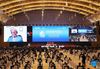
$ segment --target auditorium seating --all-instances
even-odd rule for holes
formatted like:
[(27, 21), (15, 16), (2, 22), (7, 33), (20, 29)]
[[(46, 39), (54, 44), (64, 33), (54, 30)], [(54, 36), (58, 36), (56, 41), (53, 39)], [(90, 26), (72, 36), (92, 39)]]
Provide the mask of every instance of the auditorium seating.
[[(93, 59), (99, 60), (98, 61), (100, 64), (100, 50), (94, 50), (90, 49), (86, 50), (68, 49), (69, 50), (56, 48), (52, 49), (47, 49), (41, 50), (43, 49), (37, 50), (33, 48), (24, 48), (16, 49), (18, 48), (7, 49), (3, 48), (5, 49), (0, 49), (0, 69), (84, 69), (82, 68), (77, 68), (80, 67), (84, 67), (86, 69), (96, 69), (96, 67), (92, 67), (94, 66), (90, 65), (90, 61)], [(85, 66), (83, 66), (81, 61), (82, 57), (81, 55), (84, 53), (86, 57), (86, 62)], [(99, 65), (98, 69), (100, 67)]]

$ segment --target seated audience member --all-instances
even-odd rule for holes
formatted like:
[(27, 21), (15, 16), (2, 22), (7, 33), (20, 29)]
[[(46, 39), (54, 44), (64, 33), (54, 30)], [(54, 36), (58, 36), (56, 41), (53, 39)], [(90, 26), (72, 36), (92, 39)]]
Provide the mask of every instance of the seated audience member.
[(69, 67), (67, 63), (65, 61), (62, 66), (62, 69), (69, 69)]
[(15, 65), (11, 68), (14, 69), (19, 69), (19, 66)]
[(53, 62), (52, 59), (49, 63), (49, 66), (50, 68)]
[(51, 69), (56, 69), (56, 65), (53, 63), (52, 62)]
[(40, 62), (39, 65), (38, 64), (37, 69), (43, 69), (43, 66)]
[(81, 63), (79, 63), (79, 66), (78, 64), (77, 69), (85, 69), (85, 67), (81, 65)]
[(31, 65), (29, 61), (28, 61), (24, 67), (24, 69), (31, 69)]
[(49, 62), (49, 69), (56, 69), (56, 66), (52, 60)]
[(42, 57), (38, 58), (38, 63), (42, 64), (40, 63), (42, 63), (42, 58), (40, 58)]

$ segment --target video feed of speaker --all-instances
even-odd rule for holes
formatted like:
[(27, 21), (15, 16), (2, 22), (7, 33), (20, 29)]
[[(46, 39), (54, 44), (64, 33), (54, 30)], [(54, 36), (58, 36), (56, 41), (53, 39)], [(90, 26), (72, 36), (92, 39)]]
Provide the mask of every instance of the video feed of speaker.
[(71, 27), (67, 26), (33, 26), (32, 29), (32, 42), (52, 42), (50, 41), (55, 42), (69, 42), (70, 41), (69, 32), (69, 28)]
[(71, 26), (70, 31), (70, 35), (71, 39), (69, 40), (72, 42), (96, 42), (97, 41), (96, 34), (96, 26)]
[(4, 26), (4, 42), (27, 42), (27, 26)]

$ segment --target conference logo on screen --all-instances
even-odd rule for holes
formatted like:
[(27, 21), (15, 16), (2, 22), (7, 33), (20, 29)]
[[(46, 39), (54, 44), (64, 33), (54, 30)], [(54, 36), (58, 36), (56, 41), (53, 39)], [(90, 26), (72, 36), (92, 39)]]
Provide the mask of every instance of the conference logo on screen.
[(40, 37), (43, 38), (45, 38), (45, 32), (43, 31), (40, 32)]

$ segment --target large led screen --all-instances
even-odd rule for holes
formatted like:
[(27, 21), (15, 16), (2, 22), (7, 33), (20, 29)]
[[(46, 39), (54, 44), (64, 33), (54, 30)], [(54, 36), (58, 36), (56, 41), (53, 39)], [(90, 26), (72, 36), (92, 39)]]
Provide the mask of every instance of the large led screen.
[(4, 26), (4, 42), (27, 42), (27, 26)]
[(96, 34), (96, 26), (71, 26), (70, 31), (70, 35), (71, 39), (69, 40), (72, 42), (96, 42), (97, 41)]
[(69, 26), (33, 26), (32, 29), (32, 42), (51, 42), (49, 41), (56, 42), (69, 42), (70, 39), (69, 34)]

